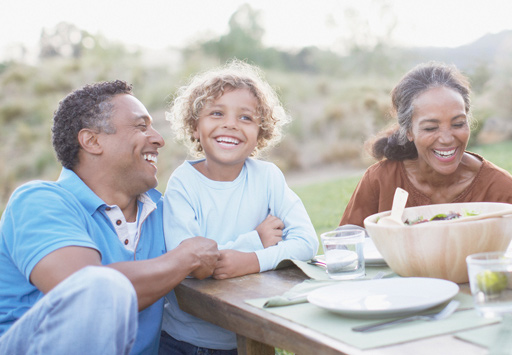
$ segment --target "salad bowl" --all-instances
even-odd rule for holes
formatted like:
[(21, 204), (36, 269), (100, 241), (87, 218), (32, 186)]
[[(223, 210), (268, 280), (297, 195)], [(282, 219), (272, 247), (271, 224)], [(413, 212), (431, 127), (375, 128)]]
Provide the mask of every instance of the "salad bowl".
[[(512, 238), (512, 204), (485, 202), (438, 204), (405, 208), (402, 218), (404, 225), (393, 225), (377, 224), (378, 220), (389, 215), (390, 211), (378, 213), (367, 217), (364, 221), (365, 227), (375, 246), (391, 269), (399, 275), (406, 277), (430, 277), (443, 279), (459, 283), (467, 283), (468, 279), (466, 257), (472, 254), (491, 251), (505, 251), (508, 247)], [(501, 216), (478, 219), (474, 216), (493, 214), (496, 213)], [(432, 220), (435, 216), (441, 220)]]

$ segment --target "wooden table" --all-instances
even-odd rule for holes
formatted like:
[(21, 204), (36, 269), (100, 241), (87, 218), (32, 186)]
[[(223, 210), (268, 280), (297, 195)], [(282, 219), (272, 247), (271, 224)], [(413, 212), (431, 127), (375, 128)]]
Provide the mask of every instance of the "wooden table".
[(239, 354), (258, 355), (274, 354), (274, 346), (298, 354), (320, 354), (324, 355), (335, 354), (401, 354), (405, 355), (416, 354), (453, 354), (476, 355), (487, 354), (488, 350), (470, 343), (457, 339), (450, 334), (417, 340), (406, 343), (366, 350), (361, 350), (306, 327), (247, 304), (243, 301), (248, 299), (263, 298), (282, 294), (307, 278), (297, 267), (292, 266), (282, 269), (225, 280), (204, 279), (206, 280), (186, 279), (175, 290), (181, 309), (197, 317), (237, 333), (237, 339)]

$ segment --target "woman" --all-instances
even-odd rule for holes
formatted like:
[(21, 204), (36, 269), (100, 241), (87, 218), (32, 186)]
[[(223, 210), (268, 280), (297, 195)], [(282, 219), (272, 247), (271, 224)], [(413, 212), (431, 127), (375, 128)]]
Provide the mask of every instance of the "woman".
[(470, 137), (470, 90), (468, 81), (455, 67), (437, 63), (426, 63), (414, 68), (404, 76), (392, 92), (392, 104), (398, 123), (393, 129), (386, 131), (371, 144), (371, 154), (380, 161), (370, 167), (365, 173), (349, 202), (339, 225), (352, 224), (362, 226), (365, 218), (370, 215), (391, 209), (393, 197), (396, 187), (401, 187), (410, 193), (406, 207), (431, 204), (482, 201), (512, 203), (512, 175), (476, 154), (465, 151)]

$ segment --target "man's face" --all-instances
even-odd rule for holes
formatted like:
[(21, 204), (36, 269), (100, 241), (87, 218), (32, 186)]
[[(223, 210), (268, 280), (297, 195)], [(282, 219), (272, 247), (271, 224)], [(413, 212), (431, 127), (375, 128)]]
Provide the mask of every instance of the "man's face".
[(152, 188), (156, 187), (158, 182), (156, 177), (157, 169), (156, 165), (157, 161), (158, 151), (165, 144), (162, 137), (152, 126), (153, 121), (147, 110), (141, 102), (132, 95), (121, 94), (114, 97), (111, 101), (114, 107), (111, 119), (111, 125), (115, 130), (114, 134), (100, 133), (98, 137), (103, 147), (103, 156), (107, 161), (107, 169), (111, 170), (111, 175), (115, 184), (115, 189), (134, 197)]

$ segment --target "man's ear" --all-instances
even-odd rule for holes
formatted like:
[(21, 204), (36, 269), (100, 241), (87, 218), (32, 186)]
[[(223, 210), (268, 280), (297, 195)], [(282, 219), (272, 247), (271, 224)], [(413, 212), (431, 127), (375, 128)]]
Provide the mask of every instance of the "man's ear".
[(91, 154), (102, 154), (103, 149), (98, 139), (98, 132), (88, 128), (84, 128), (78, 132), (78, 141), (82, 149)]

